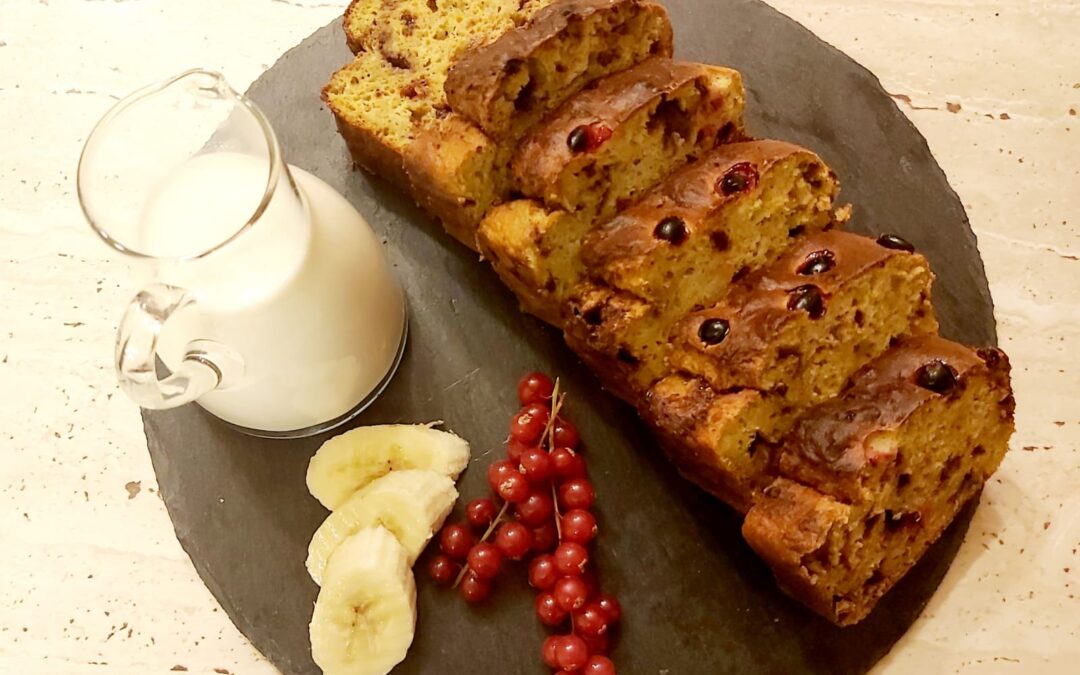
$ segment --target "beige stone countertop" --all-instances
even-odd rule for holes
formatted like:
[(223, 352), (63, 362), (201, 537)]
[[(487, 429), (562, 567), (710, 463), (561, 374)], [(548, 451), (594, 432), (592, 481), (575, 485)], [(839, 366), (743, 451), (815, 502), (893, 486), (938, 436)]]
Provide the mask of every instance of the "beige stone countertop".
[[(118, 391), (112, 365), (113, 338), (120, 311), (140, 283), (137, 273), (91, 234), (75, 202), (74, 165), (89, 128), (116, 99), (138, 87), (196, 65), (220, 69), (241, 91), (290, 47), (340, 14), (347, 0), (0, 0), (0, 380), (0, 673), (7, 675), (142, 675), (168, 672), (258, 674), (277, 672), (243, 639), (204, 587), (176, 539), (156, 487), (137, 408)], [(1003, 346), (1013, 359), (1018, 429), (1009, 455), (989, 485), (960, 555), (925, 613), (879, 668), (881, 673), (1076, 673), (1080, 667), (1080, 178), (1080, 3), (1076, 0), (775, 0), (771, 3), (875, 72), (921, 131), (967, 208), (986, 264)]]

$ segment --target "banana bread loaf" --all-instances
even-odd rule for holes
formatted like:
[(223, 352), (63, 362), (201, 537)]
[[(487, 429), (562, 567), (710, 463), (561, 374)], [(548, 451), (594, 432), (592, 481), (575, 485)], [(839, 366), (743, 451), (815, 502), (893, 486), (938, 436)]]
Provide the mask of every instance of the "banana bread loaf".
[(506, 32), (489, 44), (474, 47), (459, 55), (450, 67), (445, 89), (451, 108), (495, 139), (519, 139), (526, 130), (593, 80), (628, 68), (652, 56), (670, 56), (672, 52), (672, 30), (665, 8), (646, 0), (565, 0), (540, 9), (527, 23)]
[(672, 324), (695, 307), (710, 307), (725, 296), (734, 279), (775, 260), (802, 232), (818, 232), (844, 217), (835, 213), (838, 184), (834, 175), (815, 153), (791, 144), (768, 140), (724, 145), (674, 174), (638, 202), (587, 237), (580, 255), (589, 277), (569, 293), (565, 321), (568, 343), (602, 374), (606, 386), (619, 396), (636, 402), (664, 372)]
[(1014, 402), (1010, 391), (1010, 370), (1007, 358), (998, 349), (973, 350), (932, 335), (906, 340), (854, 376), (846, 393), (807, 412), (786, 440), (779, 455), (780, 479), (764, 490), (744, 521), (743, 532), (748, 542), (770, 565), (785, 590), (838, 625), (850, 625), (864, 618), (879, 600), (915, 563), (948, 526), (965, 503), (976, 495), (1003, 459), (1013, 427)]

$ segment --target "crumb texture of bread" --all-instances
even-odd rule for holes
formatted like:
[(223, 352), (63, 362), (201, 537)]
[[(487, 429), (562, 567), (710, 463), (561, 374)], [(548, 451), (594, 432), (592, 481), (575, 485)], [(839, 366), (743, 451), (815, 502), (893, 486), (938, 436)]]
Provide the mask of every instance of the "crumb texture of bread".
[(618, 209), (627, 206), (675, 170), (741, 132), (745, 97), (739, 73), (729, 69), (654, 57), (630, 69), (602, 79), (565, 103), (523, 138), (512, 164), (518, 190), (554, 208), (561, 208), (585, 220), (600, 223), (612, 217)]
[(839, 626), (863, 620), (882, 596), (908, 572), (1000, 465), (1015, 425), (1008, 358), (998, 349), (973, 350), (936, 336), (920, 336), (904, 340), (854, 376), (850, 387), (840, 396), (807, 411), (782, 445), (777, 459), (781, 478), (764, 490), (749, 513), (742, 529), (748, 542), (769, 563), (784, 589)]
[[(620, 390), (638, 398), (665, 372), (672, 326), (694, 307), (709, 307), (724, 298), (737, 278), (774, 261), (795, 242), (797, 233), (816, 233), (834, 224), (838, 184), (829, 168), (814, 153), (794, 145), (771, 140), (726, 144), (670, 176), (640, 200), (587, 237), (580, 254), (589, 278), (572, 291), (567, 300), (566, 331), (579, 352), (589, 349), (610, 360)], [(752, 177), (741, 189), (726, 194), (721, 187), (734, 170)]]
[(560, 105), (593, 80), (631, 67), (651, 56), (672, 56), (672, 29), (665, 8), (647, 0), (568, 0), (539, 9), (528, 22), (507, 31), (490, 43), (474, 47), (459, 55), (450, 68), (445, 88), (449, 106), (495, 138), (519, 138), (546, 114)]
[(702, 377), (717, 391), (750, 388), (783, 396), (790, 404), (805, 407), (835, 395), (856, 370), (885, 351), (893, 340), (902, 336), (937, 332), (937, 323), (930, 300), (933, 275), (923, 255), (887, 248), (864, 236), (833, 230), (801, 238), (781, 259), (739, 282), (720, 305), (690, 315), (676, 327), (670, 361), (674, 368)]

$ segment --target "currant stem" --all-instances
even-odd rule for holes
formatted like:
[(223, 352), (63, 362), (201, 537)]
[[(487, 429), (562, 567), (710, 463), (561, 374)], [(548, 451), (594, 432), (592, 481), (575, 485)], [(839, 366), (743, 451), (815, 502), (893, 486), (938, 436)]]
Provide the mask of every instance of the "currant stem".
[[(502, 520), (509, 506), (509, 502), (504, 502), (500, 510), (479, 541), (481, 543), (486, 542)], [(469, 568), (467, 561), (459, 572), (451, 588), (456, 589), (464, 577)]]

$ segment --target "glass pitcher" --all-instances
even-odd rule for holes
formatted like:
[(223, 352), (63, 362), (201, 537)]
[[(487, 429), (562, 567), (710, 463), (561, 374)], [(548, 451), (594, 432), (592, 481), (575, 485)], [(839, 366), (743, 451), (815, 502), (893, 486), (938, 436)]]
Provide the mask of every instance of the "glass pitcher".
[[(115, 353), (120, 386), (141, 406), (155, 410), (193, 402), (243, 432), (266, 437), (301, 437), (323, 432), (347, 421), (369, 405), (388, 383), (402, 357), (407, 331), (406, 302), (378, 238), (356, 210), (326, 183), (284, 162), (276, 136), (262, 112), (213, 71), (192, 70), (132, 94), (112, 108), (89, 135), (78, 166), (78, 193), (83, 212), (95, 232), (114, 249), (149, 263), (153, 281), (135, 296), (120, 322)], [(159, 378), (159, 360), (168, 374)]]

